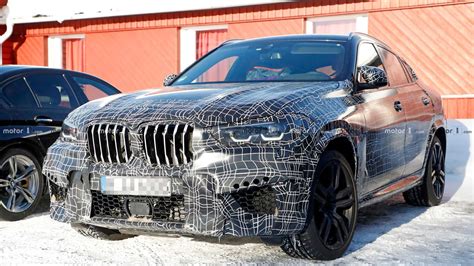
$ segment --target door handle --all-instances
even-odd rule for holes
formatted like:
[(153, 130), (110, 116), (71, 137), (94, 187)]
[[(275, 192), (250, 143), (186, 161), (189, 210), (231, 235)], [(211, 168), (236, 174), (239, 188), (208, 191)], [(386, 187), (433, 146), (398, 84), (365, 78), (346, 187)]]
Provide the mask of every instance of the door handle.
[(426, 97), (422, 97), (422, 102), (425, 106), (429, 105), (431, 101), (430, 100), (430, 99)]
[(34, 119), (35, 122), (38, 123), (52, 123), (53, 121), (54, 120), (50, 118), (45, 116), (36, 116)]
[(402, 105), (400, 101), (395, 101), (394, 104), (394, 109), (398, 112), (402, 111), (403, 107), (402, 109)]

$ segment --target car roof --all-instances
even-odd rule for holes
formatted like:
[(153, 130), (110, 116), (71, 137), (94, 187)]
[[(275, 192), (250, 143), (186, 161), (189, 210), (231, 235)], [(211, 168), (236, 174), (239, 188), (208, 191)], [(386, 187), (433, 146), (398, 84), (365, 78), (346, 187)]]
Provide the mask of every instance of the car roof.
[(46, 71), (53, 73), (58, 73), (56, 72), (65, 73), (72, 73), (83, 74), (87, 75), (87, 74), (79, 72), (62, 69), (58, 69), (46, 67), (39, 66), (21, 65), (3, 65), (1, 66), (0, 67), (0, 81), (19, 74), (26, 74), (31, 72)]
[(366, 40), (380, 44), (386, 47), (389, 47), (385, 43), (367, 34), (357, 32), (353, 32), (344, 35), (328, 34), (301, 34), (287, 35), (275, 36), (259, 38), (240, 40), (230, 40), (225, 43), (237, 43), (235, 42), (241, 43), (261, 41), (312, 41), (310, 40), (318, 41), (344, 41), (351, 42), (349, 41), (359, 42), (363, 40)]

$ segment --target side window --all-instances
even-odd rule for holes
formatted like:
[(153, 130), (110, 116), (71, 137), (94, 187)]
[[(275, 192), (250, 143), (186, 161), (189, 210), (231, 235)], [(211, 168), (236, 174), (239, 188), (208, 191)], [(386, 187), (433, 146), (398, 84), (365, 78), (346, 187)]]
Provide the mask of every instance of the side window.
[(408, 80), (403, 67), (402, 66), (398, 57), (391, 52), (383, 48), (379, 48), (384, 64), (387, 73), (390, 86), (397, 86), (402, 85), (408, 83)]
[[(357, 68), (364, 66), (368, 66), (377, 67), (383, 70), (384, 70), (384, 66), (380, 57), (374, 45), (370, 43), (361, 43), (359, 46), (358, 50), (357, 61)], [(365, 83), (365, 81), (359, 74), (358, 81), (360, 83)]]
[(401, 60), (403, 65), (404, 66), (406, 70), (408, 75), (410, 78), (412, 82), (416, 81), (418, 78), (416, 74), (413, 69), (412, 69), (410, 65), (403, 60)]
[(119, 93), (115, 88), (107, 84), (84, 77), (74, 76), (72, 76), (72, 78), (77, 84), (81, 91), (86, 97), (88, 101), (94, 100), (100, 98)]
[(69, 86), (63, 76), (59, 74), (34, 74), (27, 77), (26, 76), (26, 80), (30, 86), (30, 87), (43, 108), (53, 108), (68, 109), (72, 109), (75, 105), (72, 99), (72, 95)]
[(21, 78), (16, 80), (5, 85), (1, 90), (1, 95), (7, 103), (13, 107), (24, 108), (38, 108), (37, 104), (31, 92), (23, 78)]

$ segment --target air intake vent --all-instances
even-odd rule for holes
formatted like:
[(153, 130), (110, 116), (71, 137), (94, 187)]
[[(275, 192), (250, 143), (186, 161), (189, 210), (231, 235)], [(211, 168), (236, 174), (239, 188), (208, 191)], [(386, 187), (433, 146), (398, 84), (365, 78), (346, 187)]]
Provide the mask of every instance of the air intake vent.
[(87, 132), (89, 149), (91, 155), (97, 162), (116, 163), (124, 163), (129, 162), (131, 155), (129, 130), (124, 126), (113, 124), (97, 124), (89, 127)]
[(169, 166), (172, 165), (177, 166), (191, 162), (193, 157), (192, 150), (192, 139), (193, 127), (186, 124), (161, 124), (159, 125), (149, 125), (144, 127), (142, 131), (146, 156), (149, 163), (153, 165), (165, 165)]

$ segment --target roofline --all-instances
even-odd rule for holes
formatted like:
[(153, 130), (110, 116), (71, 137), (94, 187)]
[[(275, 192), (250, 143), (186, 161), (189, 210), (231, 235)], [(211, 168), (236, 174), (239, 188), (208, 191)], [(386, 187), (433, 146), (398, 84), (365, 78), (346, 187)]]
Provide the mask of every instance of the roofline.
[(11, 74), (14, 75), (18, 72), (22, 73), (24, 71), (44, 71), (42, 70), (51, 71), (55, 71), (67, 73), (82, 74), (80, 75), (95, 76), (85, 72), (83, 72), (65, 69), (48, 67), (47, 66), (27, 65), (22, 65), (9, 64), (5, 65), (0, 65), (0, 69), (3, 68), (10, 68), (9, 70), (0, 74), (1, 75), (5, 75), (10, 76)]
[(389, 45), (388, 45), (382, 41), (372, 36), (365, 33), (359, 32), (351, 32), (349, 35), (349, 39), (350, 39), (357, 36), (358, 37), (362, 39), (374, 41), (390, 49), (391, 49)]

